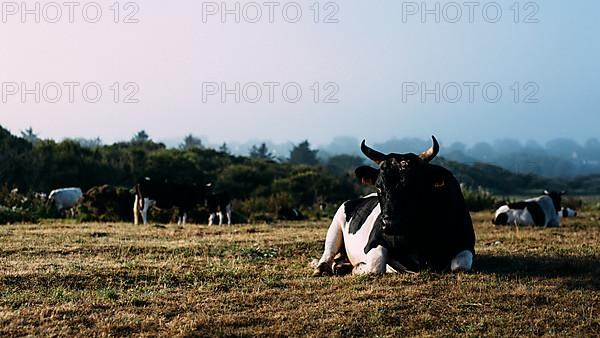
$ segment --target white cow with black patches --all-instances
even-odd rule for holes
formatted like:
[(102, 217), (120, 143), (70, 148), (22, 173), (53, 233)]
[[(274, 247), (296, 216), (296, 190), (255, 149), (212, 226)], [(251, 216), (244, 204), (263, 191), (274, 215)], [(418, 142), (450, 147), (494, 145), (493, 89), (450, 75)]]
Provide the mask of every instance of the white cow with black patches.
[(495, 213), (492, 223), (496, 225), (538, 226), (543, 227), (559, 227), (561, 215), (561, 196), (565, 195), (566, 191), (558, 192), (550, 192), (546, 190), (544, 195), (514, 203), (508, 203), (498, 208)]
[(577, 211), (574, 209), (567, 207), (562, 207), (560, 211), (558, 213), (559, 218), (566, 218), (577, 217)]

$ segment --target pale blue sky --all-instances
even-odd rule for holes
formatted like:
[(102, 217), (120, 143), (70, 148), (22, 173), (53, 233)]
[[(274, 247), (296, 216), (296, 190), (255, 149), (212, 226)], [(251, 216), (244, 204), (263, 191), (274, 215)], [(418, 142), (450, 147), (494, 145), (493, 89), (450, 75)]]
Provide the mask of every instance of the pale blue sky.
[[(433, 133), (443, 140), (470, 143), (508, 137), (543, 142), (556, 137), (569, 137), (581, 142), (591, 137), (600, 137), (599, 87), (596, 82), (600, 74), (600, 47), (598, 43), (600, 3), (596, 1), (539, 1), (524, 9), (527, 1), (519, 2), (519, 23), (514, 23), (514, 1), (496, 1), (502, 9), (502, 16), (497, 23), (486, 23), (496, 15), (492, 6), (483, 17), (482, 10), (488, 1), (477, 2), (473, 24), (469, 22), (468, 8), (461, 5), (463, 17), (456, 23), (446, 22), (457, 14), (449, 6), (437, 24), (431, 14), (423, 24), (419, 14), (403, 17), (403, 10), (411, 9), (409, 2), (389, 1), (338, 1), (337, 23), (314, 23), (314, 11), (309, 8), (315, 1), (296, 1), (304, 11), (299, 23), (287, 23), (282, 15), (282, 7), (293, 2), (282, 1), (275, 9), (274, 23), (269, 22), (267, 7), (263, 7), (263, 19), (257, 23), (235, 23), (231, 14), (223, 24), (219, 16), (211, 16), (203, 23), (203, 1), (139, 1), (138, 24), (114, 23), (114, 12), (103, 2), (101, 20), (96, 24), (85, 23), (80, 7), (75, 8), (74, 23), (69, 23), (66, 8), (59, 23), (36, 22), (30, 14), (22, 24), (20, 14), (4, 15), (5, 23), (0, 22), (0, 77), (7, 103), (0, 102), (0, 124), (15, 132), (31, 126), (44, 137), (100, 137), (107, 142), (130, 138), (137, 130), (144, 129), (155, 139), (179, 138), (189, 133), (208, 138), (213, 143), (254, 139), (268, 139), (278, 142), (308, 139), (315, 143), (327, 143), (335, 136), (346, 135), (378, 142), (395, 137), (427, 137)], [(99, 103), (85, 103), (77, 87), (74, 104), (68, 101), (68, 88), (63, 86), (63, 97), (58, 103), (34, 102), (34, 95), (26, 95), (26, 103), (21, 102), (20, 94), (6, 95), (12, 81), (33, 88), (35, 83), (97, 82), (104, 92)], [(260, 83), (264, 96), (258, 103), (234, 102), (231, 94), (223, 104), (216, 94), (203, 102), (203, 82), (235, 84)], [(419, 95), (403, 97), (407, 83), (424, 83), (430, 88), (438, 81), (441, 87), (449, 83), (459, 83), (464, 94), (458, 103), (434, 102), (434, 95), (428, 95), (424, 104)], [(298, 103), (285, 103), (279, 86), (271, 104), (263, 82), (298, 83), (304, 92)], [(133, 82), (139, 86), (138, 103), (114, 103), (111, 84)], [(316, 82), (338, 84), (337, 103), (314, 103), (311, 87)], [(485, 83), (497, 83), (504, 93), (497, 103), (487, 103), (480, 92)], [(525, 96), (536, 87), (522, 88), (529, 81), (537, 84), (536, 103), (524, 103)], [(470, 103), (464, 82), (477, 82), (474, 103)], [(320, 3), (320, 21), (336, 8), (324, 8), (327, 0)], [(522, 23), (526, 16), (537, 9), (537, 23)], [(519, 103), (514, 103), (514, 86), (515, 82), (521, 84)], [(455, 96), (455, 87), (449, 86), (447, 94), (450, 99)], [(320, 102), (332, 88), (320, 90)], [(120, 20), (133, 9), (121, 9)], [(428, 8), (434, 8), (435, 1), (427, 1)], [(120, 92), (122, 102), (128, 89)], [(230, 9), (236, 2), (227, 1)]]

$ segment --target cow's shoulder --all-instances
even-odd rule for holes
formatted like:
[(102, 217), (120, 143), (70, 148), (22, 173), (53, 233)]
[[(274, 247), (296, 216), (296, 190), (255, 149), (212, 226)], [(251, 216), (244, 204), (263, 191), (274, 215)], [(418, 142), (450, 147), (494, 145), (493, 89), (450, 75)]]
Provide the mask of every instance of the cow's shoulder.
[(353, 234), (357, 233), (360, 229), (379, 202), (379, 200), (376, 194), (372, 194), (360, 198), (347, 201), (343, 204), (344, 208), (346, 222), (350, 222), (349, 228), (349, 232)]

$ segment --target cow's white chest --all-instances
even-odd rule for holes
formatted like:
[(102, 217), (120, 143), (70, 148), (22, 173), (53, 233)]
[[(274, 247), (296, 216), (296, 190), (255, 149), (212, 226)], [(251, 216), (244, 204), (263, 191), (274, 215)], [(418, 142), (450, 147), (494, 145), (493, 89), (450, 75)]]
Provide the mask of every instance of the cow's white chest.
[(351, 219), (345, 221), (343, 231), (344, 241), (349, 261), (355, 266), (362, 262), (366, 262), (366, 254), (364, 250), (374, 226), (375, 222), (381, 211), (379, 203), (373, 210), (359, 230), (359, 231), (352, 235), (349, 231), (349, 227)]

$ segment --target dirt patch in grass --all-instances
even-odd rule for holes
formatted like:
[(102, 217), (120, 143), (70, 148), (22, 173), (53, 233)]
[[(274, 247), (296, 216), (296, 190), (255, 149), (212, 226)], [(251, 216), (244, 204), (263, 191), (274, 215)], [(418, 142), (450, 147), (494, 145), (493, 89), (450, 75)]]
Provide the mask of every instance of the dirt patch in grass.
[(0, 336), (39, 335), (85, 336), (91, 335), (238, 336), (252, 335), (313, 336), (404, 336), (408, 335), (509, 336), (596, 336), (600, 334), (600, 213), (585, 213), (555, 229), (492, 227), (490, 212), (473, 213), (478, 239), (474, 272), (467, 274), (437, 274), (425, 271), (414, 275), (352, 276), (312, 278), (308, 262), (320, 256), (328, 223), (290, 223), (256, 226), (210, 227), (193, 225), (135, 226), (128, 224), (68, 224), (15, 225), (0, 227)]

